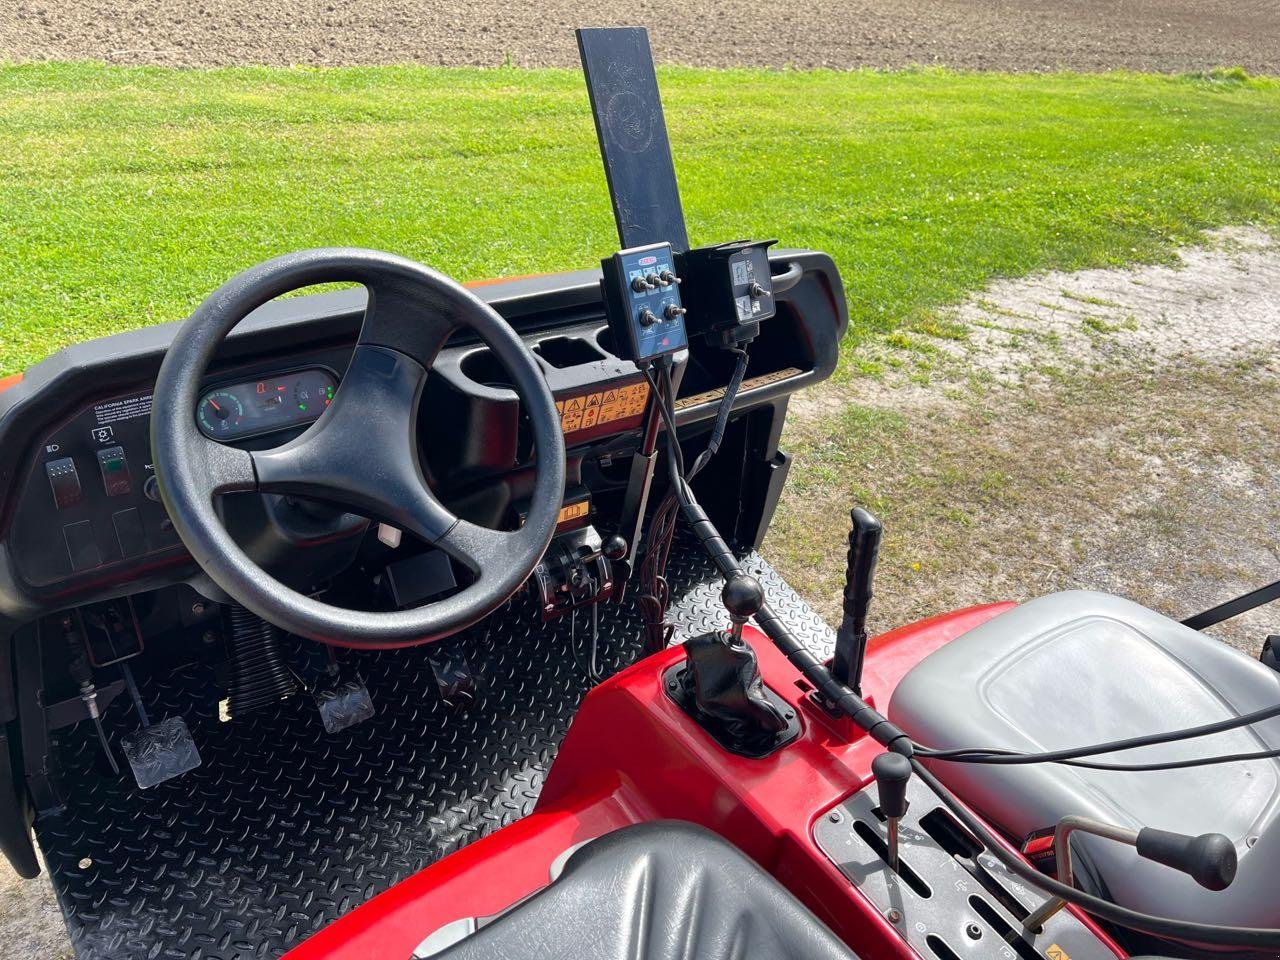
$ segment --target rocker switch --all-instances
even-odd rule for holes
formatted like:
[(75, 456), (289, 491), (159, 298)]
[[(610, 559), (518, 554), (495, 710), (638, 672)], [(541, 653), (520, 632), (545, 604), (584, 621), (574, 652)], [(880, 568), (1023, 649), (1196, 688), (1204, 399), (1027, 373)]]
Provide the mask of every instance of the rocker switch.
[(46, 462), (45, 468), (56, 506), (59, 510), (69, 508), (82, 500), (82, 490), (74, 460), (69, 457)]
[(97, 450), (97, 457), (107, 497), (127, 495), (132, 492), (132, 483), (127, 459), (123, 447), (115, 446)]

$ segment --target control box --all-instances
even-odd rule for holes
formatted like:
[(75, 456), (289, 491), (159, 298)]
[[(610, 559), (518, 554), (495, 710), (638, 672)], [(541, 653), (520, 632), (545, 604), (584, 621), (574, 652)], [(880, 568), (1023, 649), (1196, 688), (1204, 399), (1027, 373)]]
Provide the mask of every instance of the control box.
[(607, 313), (614, 344), (614, 351), (619, 357), (641, 363), (684, 349), (688, 343), (685, 325), (685, 310), (680, 293), (680, 280), (677, 276), (671, 246), (665, 242), (620, 251), (603, 261), (603, 287)]
[(685, 282), (683, 289), (684, 301), (688, 309), (688, 332), (690, 336), (704, 336), (717, 343), (731, 345), (751, 340), (758, 334), (760, 322), (774, 316), (776, 312), (767, 248), (776, 240), (754, 241), (743, 240), (689, 250), (680, 256), (680, 273)]

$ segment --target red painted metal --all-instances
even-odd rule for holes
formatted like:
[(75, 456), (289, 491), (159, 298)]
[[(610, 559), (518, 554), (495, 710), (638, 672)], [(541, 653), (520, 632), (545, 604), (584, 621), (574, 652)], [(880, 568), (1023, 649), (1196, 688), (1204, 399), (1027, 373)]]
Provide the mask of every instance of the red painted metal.
[(0, 378), (0, 393), (15, 386), (22, 381), (24, 374), (21, 372)]
[[(591, 691), (573, 722), (532, 815), (432, 866), (356, 910), (292, 951), (286, 960), (404, 960), (429, 932), (460, 918), (493, 914), (546, 884), (551, 863), (571, 845), (628, 824), (661, 818), (675, 818), (698, 823), (724, 836), (769, 871), (866, 960), (914, 960), (915, 955), (888, 923), (820, 852), (812, 840), (812, 823), (820, 813), (870, 782), (870, 762), (882, 748), (829, 715), (810, 698), (802, 677), (763, 635), (749, 626), (744, 634), (758, 652), (763, 679), (800, 715), (802, 730), (797, 740), (767, 759), (751, 760), (727, 753), (684, 715), (662, 688), (662, 674), (684, 656), (679, 647), (649, 657)], [(955, 637), (1012, 606), (999, 604), (963, 610), (904, 627), (876, 638), (868, 656), (863, 686), (867, 696), (885, 705), (901, 677), (922, 658)]]

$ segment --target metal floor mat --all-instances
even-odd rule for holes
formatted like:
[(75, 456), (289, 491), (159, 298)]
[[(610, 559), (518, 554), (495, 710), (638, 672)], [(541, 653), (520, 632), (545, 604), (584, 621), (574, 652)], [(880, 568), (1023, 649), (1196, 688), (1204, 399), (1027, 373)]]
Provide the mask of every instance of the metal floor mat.
[[(236, 723), (217, 722), (216, 685), (207, 670), (195, 669), (144, 684), (143, 695), (154, 717), (185, 716), (205, 762), (201, 768), (143, 793), (128, 778), (101, 777), (96, 740), (88, 729), (65, 731), (58, 749), (67, 809), (41, 818), (36, 831), (79, 960), (241, 960), (277, 957), (312, 933), (406, 877), (473, 841), (530, 813), (567, 727), (590, 684), (582, 670), (587, 618), (578, 618), (576, 657), (567, 622), (545, 631), (523, 594), (506, 611), (444, 644), (356, 657), (378, 712), (373, 719), (336, 735), (327, 736), (311, 698), (300, 695)], [(669, 562), (676, 641), (726, 622), (712, 565), (687, 541), (678, 541)], [(817, 654), (830, 655), (834, 634), (758, 555), (750, 554), (743, 564), (763, 581), (773, 607)], [(632, 597), (623, 606), (606, 608), (600, 619), (600, 663), (611, 674), (641, 655), (641, 622)], [(459, 707), (442, 701), (430, 661), (448, 653), (464, 656), (478, 678), (473, 702)]]

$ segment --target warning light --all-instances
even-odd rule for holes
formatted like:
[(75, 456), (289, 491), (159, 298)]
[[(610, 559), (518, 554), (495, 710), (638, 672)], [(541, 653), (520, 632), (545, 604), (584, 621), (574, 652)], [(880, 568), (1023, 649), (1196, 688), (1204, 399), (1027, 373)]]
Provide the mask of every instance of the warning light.
[(256, 394), (266, 394), (266, 387), (265, 382), (259, 382), (256, 386)]
[(298, 406), (299, 409), (304, 412), (308, 409), (306, 404), (304, 403), (299, 403)]

